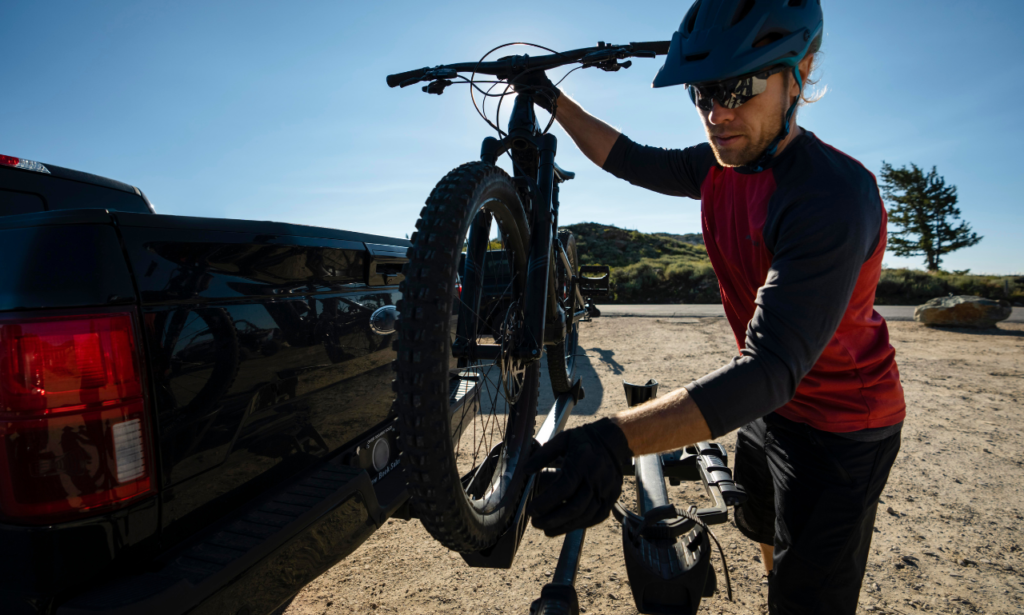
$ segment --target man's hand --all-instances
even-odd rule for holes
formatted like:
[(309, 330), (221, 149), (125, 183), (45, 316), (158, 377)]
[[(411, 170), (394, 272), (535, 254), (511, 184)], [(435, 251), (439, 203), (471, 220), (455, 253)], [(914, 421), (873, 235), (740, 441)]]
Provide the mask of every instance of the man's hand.
[(509, 81), (518, 94), (527, 94), (533, 97), (535, 103), (549, 113), (553, 113), (554, 104), (561, 94), (560, 90), (551, 82), (544, 71), (536, 70), (530, 70), (514, 77)]
[(533, 516), (533, 525), (550, 537), (594, 525), (606, 519), (621, 493), (623, 480), (622, 467), (628, 464), (633, 456), (626, 438), (621, 429), (606, 418), (595, 422), (559, 433), (533, 455), (525, 467), (527, 474), (535, 473), (562, 458), (561, 469), (554, 480), (540, 492), (531, 504), (528, 512)]

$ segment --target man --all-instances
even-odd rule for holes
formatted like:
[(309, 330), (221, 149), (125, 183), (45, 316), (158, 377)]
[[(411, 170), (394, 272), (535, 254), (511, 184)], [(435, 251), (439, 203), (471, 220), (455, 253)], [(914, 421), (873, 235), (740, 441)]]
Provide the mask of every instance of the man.
[(553, 535), (602, 521), (622, 491), (621, 467), (633, 456), (674, 449), (739, 429), (735, 457), (735, 480), (748, 492), (749, 502), (735, 510), (736, 525), (744, 535), (760, 543), (769, 580), (769, 608), (772, 613), (854, 613), (869, 550), (877, 503), (899, 448), (906, 403), (884, 320), (872, 308), (886, 242), (886, 216), (874, 178), (864, 167), (795, 124), (795, 112), (821, 40), (823, 18), (818, 0), (697, 0), (684, 18), (653, 87), (685, 84), (710, 141), (678, 151), (639, 146), (556, 90), (542, 73), (523, 77), (516, 85), (556, 111), (556, 119), (586, 155), (605, 170), (636, 185), (670, 195), (701, 199), (704, 241), (720, 283), (723, 304), (741, 353), (727, 365), (664, 397), (557, 436), (531, 459), (528, 470), (535, 471), (564, 456), (561, 475), (532, 503), (533, 524)]

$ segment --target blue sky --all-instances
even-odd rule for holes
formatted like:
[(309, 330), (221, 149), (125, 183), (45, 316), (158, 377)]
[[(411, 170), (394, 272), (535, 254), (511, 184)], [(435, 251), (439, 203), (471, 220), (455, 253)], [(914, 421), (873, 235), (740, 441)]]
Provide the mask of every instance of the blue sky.
[[(379, 1), (375, 2), (34, 2), (11, 0), (0, 3), (0, 36), (6, 56), (0, 67), (0, 152), (95, 173), (137, 185), (166, 214), (273, 220), (400, 236), (411, 232), (420, 207), (435, 182), (453, 167), (475, 158), (489, 129), (475, 114), (465, 87), (453, 87), (442, 97), (386, 88), (386, 74), (428, 65), (474, 60), (496, 44), (519, 40), (560, 48), (670, 38), (690, 2), (527, 1), (516, 3)], [(1021, 197), (1024, 90), (1024, 3), (1014, 0), (979, 3), (966, 0), (825, 0), (824, 100), (801, 111), (800, 123), (877, 172), (883, 162), (933, 166), (959, 189), (962, 216), (985, 238), (979, 245), (947, 256), (943, 268), (995, 273), (1024, 273), (1024, 209)], [(610, 74), (591, 69), (574, 73), (562, 86), (588, 109), (641, 143), (677, 148), (705, 140), (698, 117), (681, 88), (649, 88), (661, 60), (636, 60), (632, 69)], [(647, 231), (699, 232), (699, 204), (642, 191), (595, 168), (558, 129), (560, 165), (578, 174), (562, 191), (561, 222), (594, 221)], [(888, 266), (922, 266), (922, 260), (887, 256)]]

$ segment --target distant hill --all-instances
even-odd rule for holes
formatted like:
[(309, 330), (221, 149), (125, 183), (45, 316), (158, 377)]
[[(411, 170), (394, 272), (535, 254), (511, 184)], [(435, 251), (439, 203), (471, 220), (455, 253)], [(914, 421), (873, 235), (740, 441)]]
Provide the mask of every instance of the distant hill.
[(676, 239), (685, 243), (697, 245), (704, 245), (704, 241), (702, 233), (672, 234), (668, 233), (655, 233), (659, 235)]
[(590, 222), (564, 226), (575, 235), (582, 264), (601, 264), (613, 267), (624, 267), (638, 263), (642, 259), (652, 259), (668, 257), (691, 261), (707, 261), (707, 254), (702, 242), (687, 241), (681, 238), (692, 238), (694, 234), (687, 235), (651, 234), (622, 229), (614, 226)]
[[(606, 265), (611, 268), (612, 298), (598, 299), (598, 303), (717, 303), (721, 301), (718, 284), (700, 234), (644, 233), (596, 223), (581, 223), (566, 226), (576, 237), (581, 264)], [(977, 295), (993, 299), (1005, 299), (1017, 305), (1024, 304), (1024, 276), (987, 276), (942, 272), (933, 273), (908, 269), (883, 269), (877, 290), (876, 305), (918, 305), (931, 298), (951, 294)]]
[(701, 235), (649, 234), (596, 223), (580, 223), (563, 227), (572, 231), (576, 238), (581, 264), (606, 265), (611, 268), (612, 303), (717, 303), (721, 301), (717, 281), (709, 262), (706, 250), (702, 243), (694, 243), (693, 238)]

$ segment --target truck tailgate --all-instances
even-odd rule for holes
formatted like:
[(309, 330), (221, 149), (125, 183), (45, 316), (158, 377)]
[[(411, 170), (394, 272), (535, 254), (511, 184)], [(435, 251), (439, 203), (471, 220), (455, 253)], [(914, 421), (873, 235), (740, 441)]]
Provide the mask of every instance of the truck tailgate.
[[(408, 242), (382, 237), (276, 223), (117, 213), (117, 221), (139, 290), (144, 333), (154, 383), (158, 449), (160, 457), (163, 539), (168, 544), (190, 534), (238, 506), (363, 438), (386, 429), (390, 416), (394, 329), (371, 326), (371, 320), (393, 323), (401, 275), (380, 275), (374, 255), (390, 244), (395, 249), (381, 259), (392, 263)], [(372, 455), (353, 449), (349, 463), (383, 477), (398, 458), (390, 431)]]

